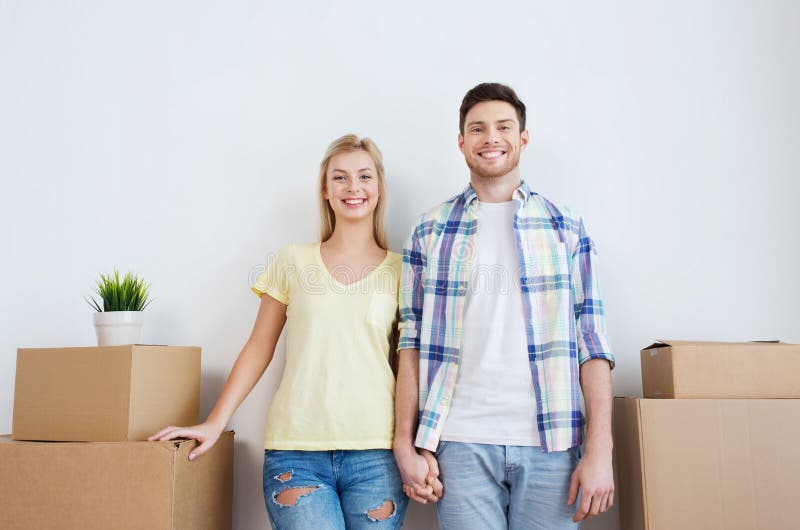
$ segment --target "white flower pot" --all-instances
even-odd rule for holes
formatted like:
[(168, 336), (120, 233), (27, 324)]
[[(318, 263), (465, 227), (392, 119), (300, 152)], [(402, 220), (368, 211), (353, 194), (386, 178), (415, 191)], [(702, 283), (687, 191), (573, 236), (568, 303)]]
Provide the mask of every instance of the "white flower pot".
[(144, 321), (144, 315), (142, 311), (112, 311), (108, 312), (96, 312), (94, 315), (94, 323), (98, 342), (98, 346), (112, 346), (119, 345), (136, 344), (140, 343), (142, 328)]

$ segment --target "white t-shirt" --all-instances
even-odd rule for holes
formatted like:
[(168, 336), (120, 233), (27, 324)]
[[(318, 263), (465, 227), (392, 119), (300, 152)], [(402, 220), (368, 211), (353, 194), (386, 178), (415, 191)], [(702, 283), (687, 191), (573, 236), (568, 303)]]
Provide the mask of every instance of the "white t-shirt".
[(456, 386), (441, 439), (451, 441), (504, 445), (540, 446), (536, 421), (536, 402), (528, 358), (522, 294), (519, 280), (520, 268), (513, 222), (518, 205), (515, 201), (500, 203), (478, 203), (478, 225), (472, 275), (465, 301), (462, 344)]

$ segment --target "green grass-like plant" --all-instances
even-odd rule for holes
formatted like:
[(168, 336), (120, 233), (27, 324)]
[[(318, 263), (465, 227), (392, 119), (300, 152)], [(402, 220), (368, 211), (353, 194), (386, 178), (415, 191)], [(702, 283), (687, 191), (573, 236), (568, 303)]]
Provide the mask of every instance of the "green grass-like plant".
[(94, 297), (85, 301), (98, 312), (125, 311), (142, 311), (150, 304), (149, 295), (149, 283), (147, 286), (143, 279), (128, 272), (122, 279), (116, 268), (113, 274), (105, 275), (101, 273), (97, 283), (96, 292), (102, 300), (102, 307)]

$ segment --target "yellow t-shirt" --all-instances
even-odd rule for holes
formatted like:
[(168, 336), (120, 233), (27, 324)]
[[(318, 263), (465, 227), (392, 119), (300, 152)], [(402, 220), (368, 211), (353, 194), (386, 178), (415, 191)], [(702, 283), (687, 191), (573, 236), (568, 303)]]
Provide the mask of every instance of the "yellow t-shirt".
[(353, 271), (352, 277), (364, 277), (348, 285), (342, 284), (333, 277), (322, 261), (319, 243), (290, 245), (282, 248), (258, 277), (252, 289), (259, 296), (265, 293), (287, 306), (286, 338), (287, 358), (284, 374), (269, 410), (265, 436), (265, 449), (300, 450), (318, 450), (392, 448), (395, 380), (389, 362), (390, 341), (396, 320), (401, 263), (400, 254), (389, 252), (383, 262), (371, 271)]

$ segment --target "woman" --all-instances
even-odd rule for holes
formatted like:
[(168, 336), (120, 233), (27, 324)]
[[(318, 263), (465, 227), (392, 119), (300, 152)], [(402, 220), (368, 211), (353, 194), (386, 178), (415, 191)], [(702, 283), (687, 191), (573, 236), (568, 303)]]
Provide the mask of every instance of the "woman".
[(167, 427), (149, 440), (168, 440), (180, 437), (193, 438), (202, 443), (189, 456), (196, 459), (214, 444), (233, 414), (270, 364), (279, 335), (287, 323), (287, 363), (279, 388), (271, 405), (266, 427), (263, 484), (266, 505), (272, 526), (278, 529), (357, 529), (400, 528), (408, 502), (392, 453), (394, 378), (389, 359), (396, 314), (401, 261), (398, 254), (388, 251), (384, 229), (385, 187), (381, 153), (373, 141), (348, 134), (332, 142), (320, 166), (321, 243), (284, 246), (252, 287), (262, 300), (252, 334), (236, 361), (216, 405), (204, 423), (189, 428)]

